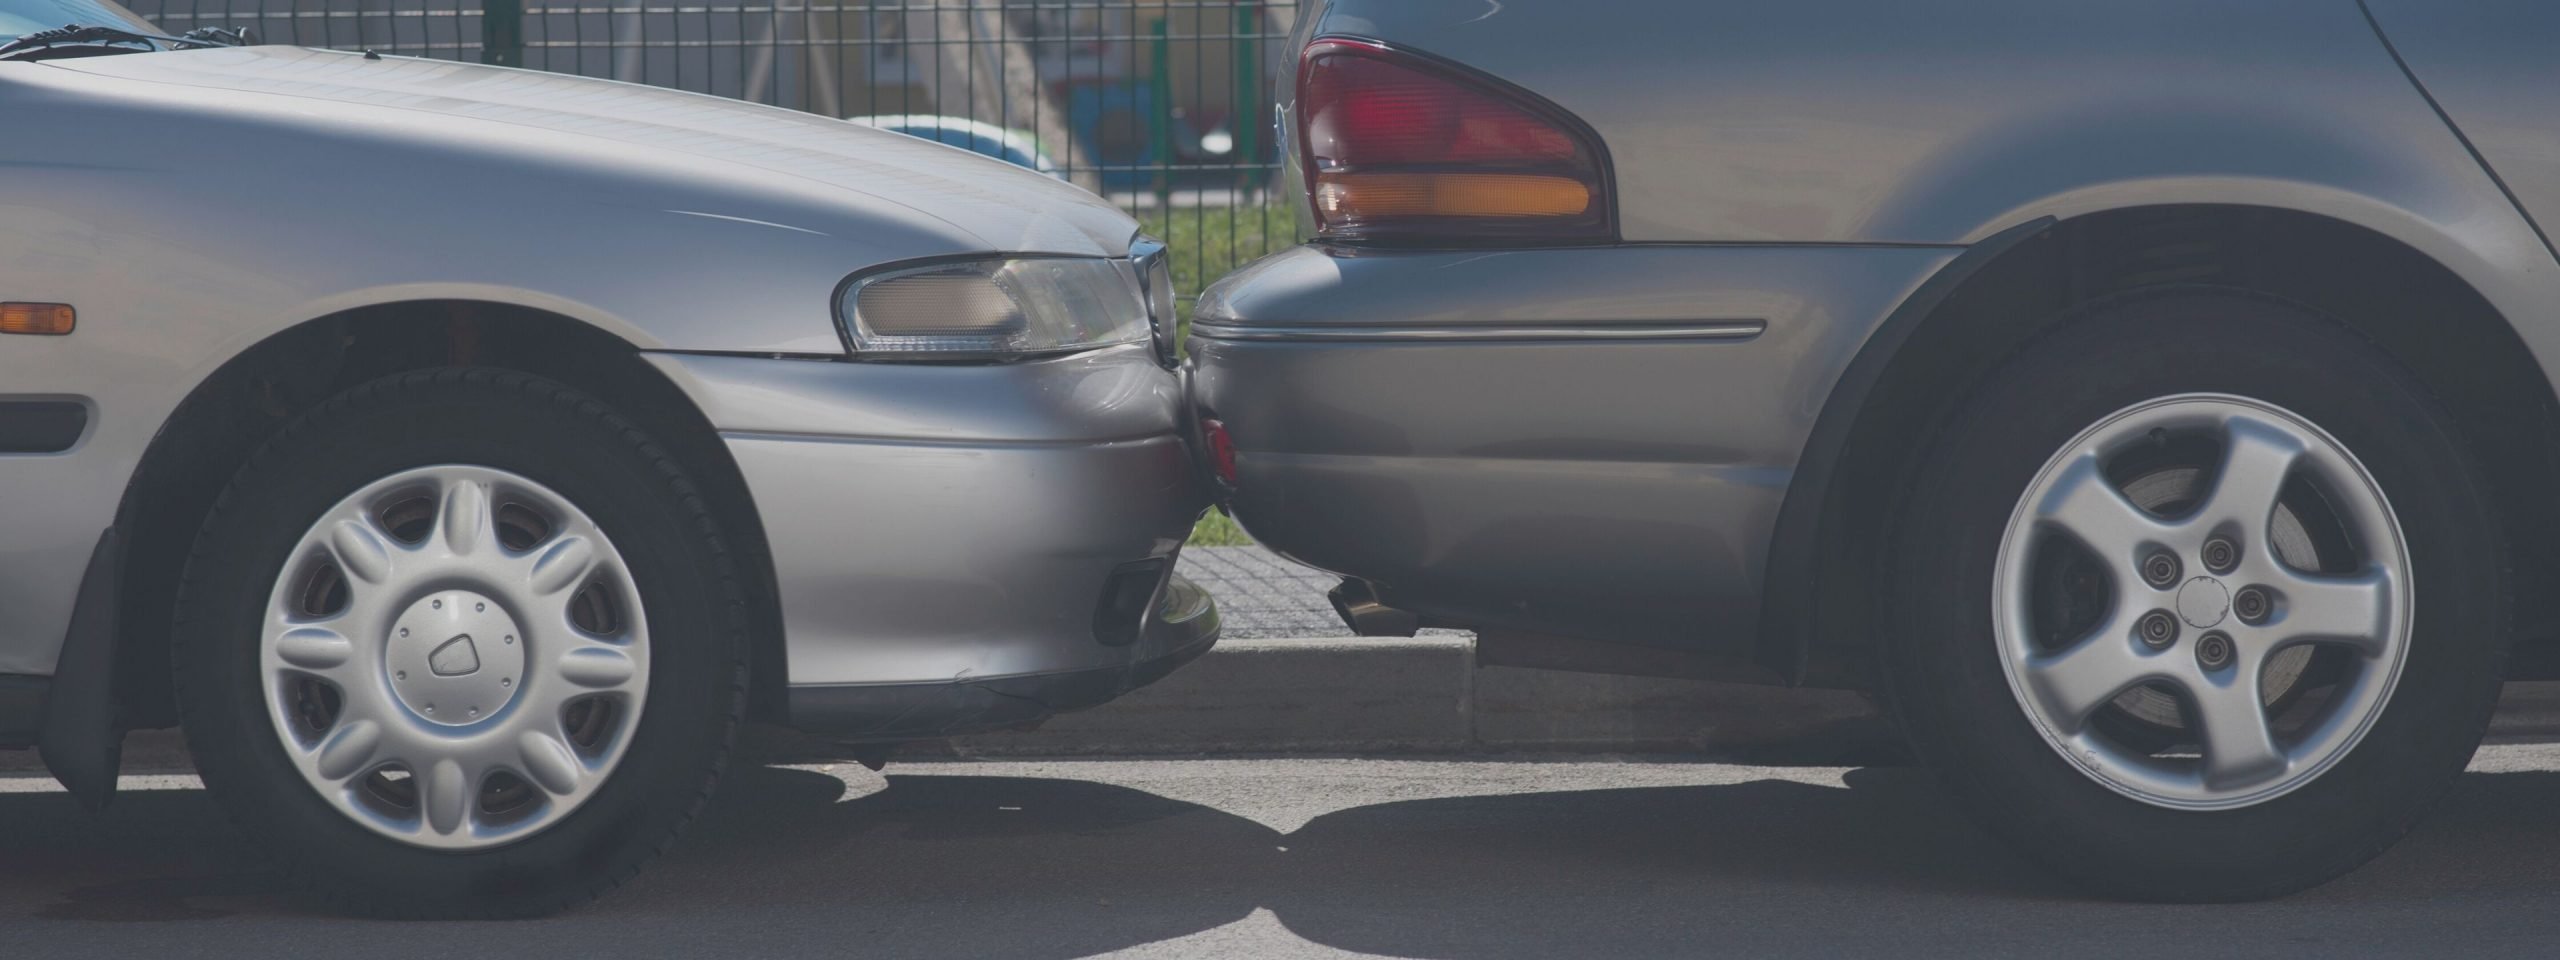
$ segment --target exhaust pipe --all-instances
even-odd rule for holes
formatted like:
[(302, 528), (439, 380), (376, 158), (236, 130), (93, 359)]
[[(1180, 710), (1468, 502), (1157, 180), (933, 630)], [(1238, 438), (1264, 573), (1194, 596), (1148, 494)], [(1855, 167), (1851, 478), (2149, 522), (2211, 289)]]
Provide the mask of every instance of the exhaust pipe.
[(1420, 627), (1418, 614), (1390, 607), (1380, 601), (1371, 585), (1362, 580), (1346, 578), (1327, 594), (1338, 614), (1355, 635), (1365, 637), (1414, 637)]

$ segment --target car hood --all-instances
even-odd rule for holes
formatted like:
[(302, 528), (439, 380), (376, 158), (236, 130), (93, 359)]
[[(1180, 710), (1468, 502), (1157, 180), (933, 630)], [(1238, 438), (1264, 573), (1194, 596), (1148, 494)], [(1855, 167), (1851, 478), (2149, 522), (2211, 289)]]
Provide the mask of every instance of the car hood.
[(48, 61), (50, 65), (100, 76), (262, 97), (285, 97), (358, 106), (371, 111), (408, 111), (588, 138), (624, 150), (683, 154), (744, 179), (787, 178), (862, 194), (937, 218), (981, 239), (990, 250), (1123, 256), (1136, 229), (1129, 217), (1085, 190), (1015, 166), (930, 141), (792, 110), (661, 88), (537, 71), (282, 46), (258, 46)]

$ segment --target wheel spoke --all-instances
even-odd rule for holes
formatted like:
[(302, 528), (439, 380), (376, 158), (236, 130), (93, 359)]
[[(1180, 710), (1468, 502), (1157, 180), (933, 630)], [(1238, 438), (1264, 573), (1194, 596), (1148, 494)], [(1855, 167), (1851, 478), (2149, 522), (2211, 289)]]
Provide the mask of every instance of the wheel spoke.
[(344, 684), (343, 671), (355, 657), (355, 646), (336, 630), (324, 625), (300, 625), (285, 630), (272, 642), (277, 658), (293, 669), (329, 678)]
[(392, 574), (391, 549), (384, 536), (368, 521), (360, 519), (346, 519), (336, 522), (328, 541), (329, 551), (351, 584), (378, 585), (385, 583)]
[(586, 640), (574, 648), (546, 661), (537, 661), (527, 669), (537, 675), (526, 691), (526, 713), (537, 730), (555, 729), (564, 710), (575, 700), (602, 695), (619, 696), (627, 701), (639, 699), (645, 692), (645, 675), (628, 651), (617, 644)]
[(2216, 787), (2232, 787), (2257, 782), (2282, 772), (2288, 759), (2276, 744), (2260, 695), (2258, 679), (2263, 657), (2256, 651), (2243, 648), (2238, 662), (2230, 669), (2211, 675), (2196, 675), (2184, 679), (2201, 730), (2206, 783)]
[(538, 594), (553, 594), (576, 587), (584, 583), (595, 562), (595, 552), (591, 543), (581, 536), (562, 535), (540, 551), (534, 562), (530, 575), (530, 585)]
[(609, 644), (589, 644), (564, 653), (556, 662), (555, 669), (559, 676), (587, 692), (612, 692), (625, 690), (636, 676), (636, 667), (625, 651)]
[(2036, 504), (2036, 520), (2077, 538), (2111, 567), (2135, 562), (2142, 543), (2159, 536), (2165, 528), (2156, 518), (2131, 502), (2104, 474), (2098, 456), (2090, 454), (2077, 457), (2053, 480), (2050, 492)]
[(2394, 583), (2387, 571), (2377, 569), (2349, 576), (2325, 576), (2294, 573), (2280, 579), (2278, 587), (2284, 598), (2281, 616), (2267, 624), (2264, 631), (2281, 643), (2320, 642), (2348, 646), (2368, 657), (2380, 657), (2388, 651), (2388, 627), (2393, 613)]
[(2224, 453), (2211, 491), (2195, 515), (2195, 522), (2209, 527), (2229, 523), (2240, 525), (2250, 542), (2263, 542), (2284, 484), (2293, 467), (2306, 450), (2300, 440), (2281, 428), (2247, 417), (2234, 417), (2227, 422)]
[(469, 808), (477, 792), (477, 779), (457, 760), (449, 757), (437, 760), (413, 773), (418, 780), (417, 795), (425, 826), (437, 834), (451, 835), (460, 830), (468, 819)]
[(2098, 708), (2132, 687), (2159, 675), (2151, 659), (2137, 652), (2129, 635), (2130, 625), (2118, 618), (2065, 652), (2031, 657), (2024, 664), (2024, 677), (2048, 716), (2076, 732)]
[(479, 480), (465, 478), (451, 481), (446, 488), (436, 518), (433, 539), (444, 544), (449, 551), (460, 557), (494, 554), (499, 550), (495, 522), (486, 485)]
[(566, 796), (578, 790), (585, 775), (585, 769), (568, 746), (557, 737), (543, 730), (529, 730), (520, 735), (517, 740), (520, 764), (531, 781), (552, 794)]
[(383, 731), (380, 725), (370, 720), (359, 719), (341, 725), (322, 743), (313, 759), (314, 769), (323, 777), (332, 781), (342, 781), (370, 768), (381, 746)]

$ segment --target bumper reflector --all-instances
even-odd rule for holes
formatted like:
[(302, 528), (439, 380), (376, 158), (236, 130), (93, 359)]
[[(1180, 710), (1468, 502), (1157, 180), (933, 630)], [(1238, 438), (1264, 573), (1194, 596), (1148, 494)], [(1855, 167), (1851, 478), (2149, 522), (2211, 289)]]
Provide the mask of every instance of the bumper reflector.
[(1231, 488), (1236, 486), (1238, 476), (1235, 447), (1226, 425), (1218, 419), (1205, 419), (1201, 422), (1203, 443), (1214, 473), (1218, 480)]

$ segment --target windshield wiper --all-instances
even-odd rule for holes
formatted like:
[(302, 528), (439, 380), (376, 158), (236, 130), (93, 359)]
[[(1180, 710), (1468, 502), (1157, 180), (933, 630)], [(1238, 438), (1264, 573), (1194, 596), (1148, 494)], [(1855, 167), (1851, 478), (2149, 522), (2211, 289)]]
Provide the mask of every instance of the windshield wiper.
[(50, 51), (66, 48), (81, 50), (83, 54), (98, 52), (92, 48), (123, 44), (140, 44), (152, 50), (165, 44), (168, 49), (180, 49), (238, 45), (247, 38), (238, 34), (216, 34), (204, 36), (209, 31), (193, 31), (185, 38), (139, 32), (118, 27), (86, 24), (69, 24), (64, 26), (23, 35), (0, 46), (0, 59), (38, 58)]

